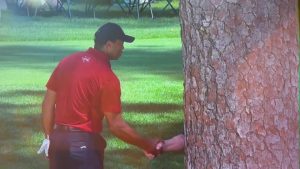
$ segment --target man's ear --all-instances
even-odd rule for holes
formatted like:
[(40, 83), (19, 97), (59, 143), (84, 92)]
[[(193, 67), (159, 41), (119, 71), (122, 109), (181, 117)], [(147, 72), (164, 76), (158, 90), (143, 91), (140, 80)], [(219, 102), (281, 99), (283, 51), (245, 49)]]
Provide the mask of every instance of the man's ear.
[(112, 41), (107, 41), (106, 44), (106, 45), (109, 49), (112, 45)]

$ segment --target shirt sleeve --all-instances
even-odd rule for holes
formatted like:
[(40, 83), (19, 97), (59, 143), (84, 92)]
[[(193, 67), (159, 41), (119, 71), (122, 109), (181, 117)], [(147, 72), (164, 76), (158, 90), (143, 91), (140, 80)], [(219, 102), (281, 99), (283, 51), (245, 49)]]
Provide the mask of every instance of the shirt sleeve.
[(103, 112), (117, 113), (121, 113), (121, 95), (120, 82), (119, 80), (114, 73), (111, 72), (111, 75), (110, 73), (106, 75), (103, 85), (101, 89), (101, 94), (100, 98), (101, 110)]
[(58, 67), (60, 66), (57, 66), (50, 77), (46, 85), (47, 88), (56, 92), (57, 92), (58, 87), (57, 82), (58, 76), (57, 78), (58, 74), (58, 69), (59, 69)]

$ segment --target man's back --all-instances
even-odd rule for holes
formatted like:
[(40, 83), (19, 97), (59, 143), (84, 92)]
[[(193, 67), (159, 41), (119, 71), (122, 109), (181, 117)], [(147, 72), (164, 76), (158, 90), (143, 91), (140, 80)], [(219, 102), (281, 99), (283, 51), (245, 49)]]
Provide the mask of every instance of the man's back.
[(117, 78), (111, 70), (109, 61), (106, 55), (91, 48), (88, 51), (75, 53), (65, 58), (60, 62), (47, 84), (48, 88), (56, 91), (57, 95), (55, 118), (55, 124), (66, 124), (89, 132), (94, 131), (100, 132), (102, 126), (100, 121), (103, 119), (103, 114), (101, 114), (101, 100), (103, 89), (107, 85), (112, 85), (116, 87), (113, 89), (118, 91), (119, 86), (119, 82)]

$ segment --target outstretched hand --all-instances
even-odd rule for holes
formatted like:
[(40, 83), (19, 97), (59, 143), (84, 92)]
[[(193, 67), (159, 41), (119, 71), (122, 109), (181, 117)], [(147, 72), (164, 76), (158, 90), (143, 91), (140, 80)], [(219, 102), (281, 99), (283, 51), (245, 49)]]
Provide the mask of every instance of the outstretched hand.
[(158, 156), (158, 155), (162, 154), (163, 150), (164, 141), (162, 140), (158, 140), (155, 145), (154, 150), (151, 152), (144, 151), (145, 156), (149, 159), (151, 160)]

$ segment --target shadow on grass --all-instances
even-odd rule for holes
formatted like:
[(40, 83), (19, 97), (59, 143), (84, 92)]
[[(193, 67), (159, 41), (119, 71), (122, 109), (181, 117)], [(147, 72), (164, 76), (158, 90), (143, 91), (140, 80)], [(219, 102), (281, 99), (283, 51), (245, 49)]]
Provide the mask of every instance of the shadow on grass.
[(133, 149), (123, 149), (121, 150), (116, 150), (106, 151), (105, 158), (105, 168), (116, 169), (180, 169), (184, 168), (183, 163), (183, 158), (184, 154), (183, 153), (169, 154), (164, 154), (158, 157), (151, 161), (146, 158), (141, 150)]
[(123, 111), (128, 112), (140, 112), (145, 113), (149, 112), (154, 113), (169, 112), (173, 112), (179, 110), (183, 110), (183, 106), (182, 105), (174, 104), (170, 104), (150, 103), (139, 103), (135, 104), (131, 103), (122, 103)]
[(30, 107), (34, 107), (38, 105), (34, 104), (26, 104), (22, 105), (10, 103), (6, 103), (0, 102), (0, 108), (4, 110), (7, 109), (25, 109)]
[[(184, 121), (180, 119), (177, 119), (179, 120), (161, 123), (151, 124), (128, 124), (134, 128), (140, 133), (144, 136), (148, 138), (153, 138), (168, 139), (183, 132), (183, 126)], [(108, 129), (108, 127), (104, 127), (103, 130), (102, 134), (105, 139), (108, 140), (112, 138), (116, 138), (116, 137), (112, 135)], [(104, 121), (105, 126), (107, 126)]]
[(0, 134), (0, 138), (2, 137), (6, 139), (17, 139), (21, 139), (23, 135), (24, 136), (26, 137), (24, 131), (29, 129), (32, 133), (33, 132), (41, 131), (40, 118), (39, 111), (40, 113), (40, 105), (23, 105), (9, 104), (5, 104), (1, 103), (0, 106), (0, 129), (1, 127)]
[[(37, 146), (35, 146), (31, 148), (35, 150), (33, 154), (31, 153), (19, 153), (15, 151), (14, 152), (6, 153), (1, 153), (0, 156), (1, 169), (47, 169), (48, 167), (48, 160), (41, 155), (38, 155), (36, 152)], [(17, 149), (24, 149), (24, 147), (28, 147), (30, 145), (24, 145), (15, 147)]]
[[(0, 144), (7, 146), (0, 148), (0, 158), (1, 166), (5, 168), (12, 168), (16, 169), (20, 168), (45, 168), (47, 165), (47, 160), (36, 154), (36, 152), (42, 139), (41, 137), (38, 142), (31, 142), (25, 141), (32, 136), (41, 131), (41, 128), (39, 115), (27, 115), (20, 114), (6, 113), (1, 109), (0, 124), (1, 129), (0, 134)], [(177, 169), (182, 168), (183, 162), (183, 155), (166, 154), (151, 163), (150, 161), (144, 157), (141, 151), (135, 150), (137, 149), (132, 147), (128, 149), (117, 149), (106, 151), (105, 158), (105, 166), (109, 166), (106, 168), (123, 169), (130, 169), (134, 168), (145, 169), (163, 169), (168, 168)], [(145, 136), (161, 138), (167, 139), (181, 132), (184, 124), (180, 122), (175, 123), (171, 122), (171, 123), (158, 124), (154, 125), (133, 125), (137, 130)], [(105, 129), (102, 134), (108, 139), (114, 137)], [(22, 109), (27, 108), (22, 105), (19, 105)]]
[[(179, 169), (183, 168), (183, 159), (184, 153), (167, 153), (160, 156), (153, 161), (149, 161), (144, 155), (142, 151), (132, 146), (128, 147), (130, 148), (124, 149), (112, 149), (108, 146), (105, 155), (105, 166), (108, 168), (121, 169), (125, 168), (132, 169), (138, 168), (139, 169)], [(154, 125), (150, 125), (146, 124), (142, 125), (133, 125), (134, 128), (138, 130), (138, 132), (145, 136), (149, 138), (155, 138), (168, 139), (182, 132), (183, 128), (183, 121), (178, 122), (171, 122)], [(113, 137), (107, 130), (103, 131), (105, 139), (109, 139)]]
[[(112, 62), (116, 70), (120, 69), (124, 71), (129, 70), (140, 72), (147, 72), (147, 74), (166, 75), (173, 79), (182, 81), (183, 77), (182, 70), (182, 62), (180, 54), (180, 49), (168, 48), (160, 48), (157, 46), (145, 46), (127, 50), (119, 61), (115, 62)], [(74, 52), (71, 48), (65, 48), (57, 46), (47, 47), (48, 46), (30, 45), (23, 46), (19, 45), (2, 45), (0, 48), (0, 61), (3, 65), (2, 68), (9, 68), (30, 69), (38, 69), (52, 72), (53, 64), (55, 65), (64, 57)], [(161, 50), (157, 50), (158, 47)]]
[(132, 49), (127, 49), (122, 57), (117, 64), (124, 67), (128, 66), (132, 68), (132, 67), (143, 70), (146, 69), (146, 70), (155, 71), (154, 69), (158, 68), (157, 72), (158, 71), (168, 71), (172, 70), (176, 72), (181, 72), (182, 70), (182, 64), (181, 51), (180, 49), (168, 48), (164, 48), (166, 49), (156, 46), (143, 46), (145, 47), (140, 47)]
[[(8, 103), (0, 102), (0, 144), (5, 146), (0, 147), (0, 162), (2, 167), (7, 168), (12, 168), (16, 169), (21, 168), (43, 168), (47, 166), (47, 160), (43, 159), (42, 156), (38, 156), (36, 152), (42, 139), (43, 138), (36, 138), (40, 141), (35, 142), (31, 139), (42, 131), (39, 112), (40, 106), (39, 104), (34, 104), (24, 103), (20, 104), (14, 103)], [(147, 159), (141, 156), (141, 152), (133, 148), (125, 150), (123, 149), (118, 149), (106, 152), (106, 159), (107, 166), (111, 166), (114, 168), (138, 168), (142, 169), (153, 168), (165, 168), (166, 166), (170, 166), (175, 169), (175, 167), (183, 165), (181, 161), (183, 156), (169, 155), (150, 163)], [(167, 139), (181, 132), (183, 127), (183, 121), (179, 120), (160, 124), (133, 124), (132, 126), (145, 136)], [(133, 111), (148, 112), (148, 111), (159, 112), (173, 111), (181, 108), (181, 105), (171, 104), (161, 104), (157, 103), (145, 104), (137, 104), (126, 104), (127, 110)], [(8, 100), (17, 95), (21, 95), (25, 97), (31, 97), (33, 96), (42, 97), (44, 91), (36, 90), (38, 91), (30, 90), (17, 90), (13, 91), (1, 92), (2, 99)], [(104, 137), (108, 139), (113, 137), (106, 127), (103, 132)], [(40, 162), (35, 162), (38, 158)]]
[(19, 104), (20, 100), (16, 101), (16, 103), (5, 103), (6, 99), (10, 101), (16, 97), (42, 97), (44, 91), (26, 90), (13, 90), (9, 91), (1, 92), (0, 97), (1, 101), (0, 102), (0, 146), (0, 158), (1, 168), (12, 168), (16, 169), (29, 168), (46, 168), (45, 162), (44, 164), (45, 159), (39, 157), (36, 153), (38, 146), (34, 141), (37, 133), (40, 133), (42, 130), (40, 118), (40, 104), (27, 102), (22, 100)]
[(9, 90), (11, 91), (0, 92), (0, 96), (3, 97), (19, 96), (17, 95), (21, 96), (36, 96), (40, 97), (44, 96), (45, 92), (44, 90), (29, 90), (27, 89), (23, 90), (17, 89), (19, 90), (12, 90), (14, 91)]
[(70, 53), (74, 52), (73, 49), (64, 47), (55, 46), (55, 49), (54, 47), (42, 46), (38, 45), (34, 44), (36, 45), (1, 45), (0, 48), (0, 62), (5, 62), (9, 61), (9, 62), (14, 64), (13, 66), (17, 65), (22, 67), (22, 64), (26, 64), (30, 63), (30, 65), (33, 65), (38, 63), (42, 64), (46, 64), (50, 62), (57, 62), (66, 55), (70, 54)]
[[(37, 97), (41, 100), (43, 96), (45, 91), (39, 90), (15, 90), (11, 91), (0, 92), (1, 97), (0, 106), (0, 137), (8, 139), (14, 139), (14, 137), (19, 140), (22, 136), (26, 137), (24, 131), (27, 130), (30, 132), (34, 132), (41, 131), (40, 118), (40, 109), (41, 103), (32, 103), (28, 101), (24, 101), (21, 103), (13, 103), (5, 102), (5, 100), (10, 100), (14, 99), (13, 97), (19, 96), (24, 98), (29, 97)], [(23, 100), (28, 100), (26, 99), (20, 99)]]

